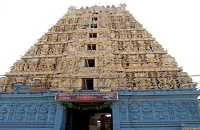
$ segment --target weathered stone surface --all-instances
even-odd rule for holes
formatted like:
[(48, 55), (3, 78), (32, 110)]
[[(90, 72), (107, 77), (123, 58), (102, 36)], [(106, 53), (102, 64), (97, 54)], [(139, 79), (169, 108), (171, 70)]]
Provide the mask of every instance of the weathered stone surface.
[[(50, 90), (62, 90), (67, 91), (85, 89), (83, 87), (84, 81), (81, 79), (88, 78), (94, 78), (93, 89), (98, 89), (106, 91), (110, 91), (112, 89), (165, 89), (188, 88), (192, 88), (196, 87), (191, 78), (177, 66), (175, 59), (167, 53), (157, 41), (152, 36), (125, 8), (125, 4), (121, 4), (119, 7), (111, 6), (104, 7), (102, 6), (94, 6), (85, 8), (77, 9), (73, 6), (69, 7), (68, 11), (52, 28), (40, 38), (39, 38), (37, 43), (29, 49), (22, 58), (14, 63), (9, 73), (6, 74), (6, 80), (1, 91), (12, 91), (14, 83), (19, 82), (23, 83), (26, 86), (32, 86), (36, 84), (36, 82), (40, 82), (40, 86), (46, 87), (51, 85)], [(92, 67), (89, 62), (94, 62)]]
[[(81, 7), (81, 9), (77, 9), (73, 6), (69, 7), (67, 13), (46, 33), (27, 51), (23, 57), (14, 63), (9, 73), (7, 73), (5, 78), (0, 78), (0, 92), (0, 101), (0, 126), (1, 130), (65, 130), (68, 108), (63, 107), (60, 103), (54, 99), (56, 92), (60, 93), (63, 91), (51, 91), (54, 90), (60, 90), (69, 91), (76, 90), (76, 92), (97, 91), (107, 91), (118, 92), (119, 100), (112, 101), (112, 116), (113, 130), (139, 130), (143, 129), (148, 130), (181, 130), (181, 123), (199, 123), (200, 118), (197, 100), (199, 93), (195, 88), (196, 86), (190, 77), (178, 67), (174, 57), (170, 56), (152, 36), (125, 8), (126, 4), (120, 4), (120, 7), (110, 6), (103, 6)], [(88, 88), (87, 84), (91, 83), (92, 78), (92, 88)]]
[[(119, 100), (115, 101), (112, 101), (112, 107), (111, 105), (113, 120), (113, 130), (128, 130), (132, 129), (139, 130), (143, 129), (148, 130), (158, 130), (162, 129), (167, 130), (181, 130), (181, 124), (188, 124), (199, 123), (200, 119), (199, 109), (198, 108), (197, 97), (200, 92), (193, 88), (189, 88), (187, 89), (166, 89), (144, 90), (135, 90), (121, 89), (112, 90), (112, 92), (118, 92)], [(63, 107), (60, 102), (54, 100), (55, 93), (60, 93), (63, 91), (48, 91), (44, 92), (0, 92), (0, 99), (1, 100), (0, 107), (0, 130), (18, 130), (23, 128), (25, 130), (65, 130), (66, 113), (68, 110), (68, 108)]]

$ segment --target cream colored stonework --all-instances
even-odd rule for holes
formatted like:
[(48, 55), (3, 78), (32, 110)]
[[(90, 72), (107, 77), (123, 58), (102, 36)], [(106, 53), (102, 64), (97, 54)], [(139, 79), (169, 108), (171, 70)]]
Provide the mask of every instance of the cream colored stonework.
[[(78, 9), (72, 6), (71, 6), (66, 14), (37, 41), (25, 54), (21, 59), (15, 62), (10, 71), (6, 76), (3, 91), (12, 91), (12, 83), (20, 82), (27, 86), (30, 85), (34, 85), (39, 81), (42, 86), (50, 86), (50, 90), (62, 90), (67, 91), (87, 89), (84, 79), (90, 78), (93, 79), (93, 89), (98, 89), (104, 91), (109, 91), (112, 89), (165, 89), (188, 88), (192, 88), (196, 87), (191, 78), (177, 66), (175, 59), (167, 53), (157, 41), (152, 36), (125, 8), (125, 4), (121, 4), (119, 7), (111, 6), (95, 6)], [(89, 67), (91, 62), (96, 66), (93, 67)]]

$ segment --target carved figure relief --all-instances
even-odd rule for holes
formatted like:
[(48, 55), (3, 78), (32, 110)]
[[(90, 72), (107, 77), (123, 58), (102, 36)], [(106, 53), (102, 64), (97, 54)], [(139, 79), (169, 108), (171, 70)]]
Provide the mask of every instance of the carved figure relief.
[(178, 101), (177, 106), (178, 118), (179, 116), (180, 120), (184, 120), (187, 119), (188, 115), (187, 117), (186, 111), (184, 105), (184, 103), (183, 102), (179, 102)]
[[(103, 77), (105, 80), (105, 87), (95, 86), (98, 88), (106, 90), (122, 88), (131, 89), (168, 89), (191, 88), (195, 88), (196, 86), (188, 75), (183, 78), (179, 75), (175, 76), (160, 75), (156, 75), (152, 78), (148, 78), (148, 76), (142, 75), (137, 80), (137, 75), (135, 75), (134, 79), (127, 79), (127, 82), (125, 76), (120, 76), (126, 74), (126, 72), (132, 72), (137, 73), (144, 72), (148, 73), (153, 72), (164, 72), (168, 73), (173, 72), (177, 73), (182, 72), (175, 61), (175, 59), (166, 52), (162, 47), (142, 25), (126, 10), (123, 4), (119, 7), (109, 6), (106, 8), (100, 6), (96, 6), (93, 8), (98, 8), (99, 12), (93, 17), (92, 7), (88, 7), (84, 9), (74, 9), (72, 6), (68, 12), (37, 41), (25, 54), (22, 58), (13, 64), (10, 72), (6, 75), (10, 80), (6, 80), (6, 84), (12, 84), (19, 79), (18, 76), (33, 77), (44, 77), (48, 75), (54, 75), (54, 77), (66, 77), (67, 74), (74, 78), (73, 85), (74, 89), (81, 89), (81, 80), (76, 80), (80, 77), (87, 77), (91, 75), (97, 75), (96, 79)], [(58, 90), (71, 91), (72, 87), (63, 87), (63, 84), (68, 84), (62, 81), (62, 78), (57, 78), (58, 82), (54, 82), (52, 77), (49, 82), (53, 86), (58, 86), (56, 87), (51, 87), (50, 90)], [(82, 61), (86, 57), (94, 60), (96, 66), (89, 70), (89, 72), (83, 71), (85, 68)], [(87, 45), (92, 44), (96, 46), (95, 50), (88, 50)], [(26, 85), (30, 85), (33, 79), (26, 78)], [(89, 37), (92, 32), (96, 35), (93, 38)], [(116, 84), (112, 78), (119, 78)], [(101, 85), (100, 80), (99, 79), (95, 85)], [(91, 23), (96, 24), (96, 26), (91, 26)]]
[(20, 106), (18, 106), (16, 111), (15, 120), (20, 122), (23, 121), (24, 117), (24, 111), (25, 113), (24, 107)]
[(27, 112), (27, 121), (34, 122), (36, 118), (36, 116), (37, 108), (34, 106), (30, 106)]
[(136, 121), (140, 120), (140, 110), (139, 106), (137, 102), (131, 102), (130, 107), (130, 120), (132, 121)]
[(142, 108), (143, 114), (143, 118), (144, 120), (149, 121), (153, 118), (152, 115), (152, 109), (149, 102), (143, 102), (143, 107)]
[(39, 111), (39, 115), (38, 119), (41, 121), (46, 121), (47, 119), (48, 114), (47, 116), (47, 114), (48, 110), (46, 106), (41, 106)]
[(6, 107), (2, 106), (0, 108), (0, 121), (3, 122), (4, 122), (6, 118), (6, 114), (7, 112)]
[(176, 117), (175, 113), (174, 108), (174, 103), (173, 102), (169, 102), (168, 107), (168, 111), (170, 120), (175, 120), (175, 115)]
[(127, 120), (127, 108), (126, 103), (122, 102), (120, 106), (120, 110), (121, 120), (123, 121)]
[(13, 115), (14, 109), (10, 104), (8, 111), (8, 115), (7, 120), (8, 122), (12, 122), (13, 118)]
[(166, 109), (165, 111), (165, 107), (163, 103), (164, 102), (157, 102), (156, 104), (156, 108), (157, 116), (158, 120), (164, 120), (166, 118), (165, 113)]
[(196, 106), (195, 107), (195, 103), (191, 102), (190, 104), (189, 102), (188, 108), (189, 106), (189, 111), (193, 120), (198, 120), (199, 118)]
[(50, 117), (49, 121), (50, 121), (54, 122), (55, 120), (56, 110), (56, 106), (54, 104), (52, 107), (51, 105), (50, 112)]

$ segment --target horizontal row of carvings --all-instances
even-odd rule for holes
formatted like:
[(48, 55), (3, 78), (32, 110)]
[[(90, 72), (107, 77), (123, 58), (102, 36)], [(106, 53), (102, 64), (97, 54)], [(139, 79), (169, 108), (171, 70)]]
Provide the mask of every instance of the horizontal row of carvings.
[(163, 121), (161, 122), (176, 121), (196, 121), (200, 120), (200, 116), (198, 111), (198, 107), (195, 101), (164, 101), (166, 102), (160, 101), (155, 101), (157, 102), (149, 101), (135, 102), (119, 102), (114, 105), (113, 108), (114, 113), (119, 113), (119, 117), (114, 115), (114, 119), (118, 117), (121, 122), (125, 121), (148, 122)]
[(0, 106), (0, 122), (55, 122), (55, 118), (57, 109), (58, 109), (58, 105), (57, 104), (49, 103), (21, 103), (7, 104), (1, 103)]

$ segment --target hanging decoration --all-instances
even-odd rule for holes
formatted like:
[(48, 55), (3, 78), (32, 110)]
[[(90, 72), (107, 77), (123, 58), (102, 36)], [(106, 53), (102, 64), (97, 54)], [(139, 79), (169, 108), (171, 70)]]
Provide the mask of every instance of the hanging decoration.
[(73, 109), (82, 110), (99, 110), (104, 108), (108, 108), (108, 107), (112, 106), (112, 105), (111, 101), (110, 103), (106, 103), (101, 105), (93, 106), (84, 106), (74, 105), (71, 103), (66, 103), (62, 102), (61, 105), (63, 105), (65, 107)]

